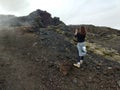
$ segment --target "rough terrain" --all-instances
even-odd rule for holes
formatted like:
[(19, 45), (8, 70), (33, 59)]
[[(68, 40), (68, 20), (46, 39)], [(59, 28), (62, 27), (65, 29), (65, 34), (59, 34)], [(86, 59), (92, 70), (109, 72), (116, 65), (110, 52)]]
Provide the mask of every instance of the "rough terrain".
[[(119, 90), (120, 88), (120, 64), (116, 62), (108, 60), (105, 58), (99, 55), (97, 55), (88, 51), (88, 55), (85, 58), (85, 60), (83, 64), (80, 69), (76, 68), (71, 65), (75, 62), (76, 62), (77, 54), (76, 47), (65, 38), (68, 37), (54, 29), (43, 29), (45, 28), (38, 30), (41, 32), (37, 33), (22, 33), (18, 30), (12, 29), (13, 30), (8, 30), (0, 31), (0, 84), (0, 90)], [(66, 65), (61, 66), (61, 64), (67, 62)], [(64, 75), (64, 71), (61, 70), (65, 70), (66, 73), (67, 71), (67, 75)], [(59, 70), (61, 69), (60, 68), (66, 68), (64, 69)]]

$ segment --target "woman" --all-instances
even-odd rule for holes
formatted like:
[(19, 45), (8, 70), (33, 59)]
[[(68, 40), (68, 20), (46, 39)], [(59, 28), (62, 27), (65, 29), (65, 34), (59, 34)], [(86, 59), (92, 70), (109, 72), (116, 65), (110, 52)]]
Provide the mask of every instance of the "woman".
[(76, 29), (74, 34), (77, 39), (77, 46), (78, 52), (79, 56), (78, 54), (78, 59), (76, 64), (74, 64), (74, 66), (80, 68), (80, 64), (84, 63), (83, 62), (84, 56), (86, 55), (86, 51), (85, 40), (86, 34), (86, 30), (84, 26), (81, 26), (81, 28)]

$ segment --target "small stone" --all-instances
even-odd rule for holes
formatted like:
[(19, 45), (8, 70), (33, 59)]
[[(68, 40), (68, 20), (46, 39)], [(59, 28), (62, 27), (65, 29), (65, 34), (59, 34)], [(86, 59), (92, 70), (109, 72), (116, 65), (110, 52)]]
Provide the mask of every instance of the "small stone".
[(27, 55), (29, 56), (31, 53), (28, 52)]
[(38, 62), (41, 60), (38, 58), (36, 58), (35, 61)]
[(37, 42), (35, 42), (34, 44), (33, 42), (33, 47), (37, 45)]
[(73, 83), (77, 83), (77, 78), (74, 78), (73, 81)]
[(95, 67), (98, 69), (100, 69), (100, 66)]
[(63, 74), (64, 75), (68, 75), (68, 74), (72, 68), (72, 67), (71, 63), (67, 61), (63, 61), (63, 62), (59, 64), (60, 73), (61, 71)]
[(120, 61), (117, 62), (120, 63)]
[(89, 76), (89, 80), (92, 80), (92, 77)]
[(120, 80), (118, 81), (117, 82), (117, 83), (120, 88)]
[(62, 72), (65, 77), (68, 73), (68, 71), (62, 71)]
[(113, 68), (112, 67), (108, 67), (109, 70)]

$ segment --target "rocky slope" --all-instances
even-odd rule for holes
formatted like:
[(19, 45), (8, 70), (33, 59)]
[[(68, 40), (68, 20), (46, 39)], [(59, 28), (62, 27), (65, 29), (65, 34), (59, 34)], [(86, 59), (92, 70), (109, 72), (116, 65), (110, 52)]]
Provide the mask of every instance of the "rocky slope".
[[(90, 25), (83, 25), (86, 27), (87, 31), (87, 39), (86, 37), (87, 42), (86, 44), (89, 50), (94, 53), (99, 54), (105, 57), (110, 59), (111, 60), (112, 60), (120, 62), (120, 46), (119, 48), (120, 42), (120, 30), (113, 29), (108, 27), (101, 27)], [(73, 31), (76, 27), (80, 26), (79, 24), (78, 26), (72, 25), (74, 26), (69, 26), (69, 31), (72, 31), (71, 33), (73, 33)]]
[[(14, 27), (4, 28), (4, 30), (0, 29), (0, 90), (119, 90), (120, 88), (120, 63), (105, 57), (106, 56), (93, 52), (98, 48), (97, 44), (102, 45), (98, 47), (100, 48), (104, 48), (110, 50), (111, 47), (117, 51), (119, 57), (119, 42), (120, 41), (116, 42), (116, 47), (113, 43), (110, 47), (108, 44), (109, 40), (107, 41), (105, 36), (109, 33), (109, 35), (112, 35), (112, 34), (117, 35), (113, 40), (119, 40), (119, 31), (114, 30), (110, 30), (110, 34), (105, 28), (105, 34), (103, 37), (99, 36), (100, 35), (104, 32), (104, 29), (102, 28), (97, 27), (93, 27), (90, 29), (88, 29), (88, 33), (87, 38), (88, 46), (87, 44), (88, 53), (85, 58), (85, 60), (83, 64), (80, 69), (73, 67), (73, 63), (75, 63), (77, 58), (77, 52), (76, 45), (74, 41), (74, 34), (73, 36), (75, 26), (65, 26), (64, 24), (60, 24), (56, 26), (48, 26), (45, 28), (40, 28), (34, 31), (37, 31), (35, 32), (27, 32), (32, 28), (24, 27)], [(97, 29), (94, 30), (93, 28), (99, 28), (98, 31)], [(94, 45), (95, 48), (90, 48)], [(102, 43), (103, 39), (104, 41), (105, 44)], [(88, 26), (88, 28), (91, 28), (91, 26)], [(99, 31), (100, 28), (103, 31)], [(102, 38), (97, 38), (100, 37)]]

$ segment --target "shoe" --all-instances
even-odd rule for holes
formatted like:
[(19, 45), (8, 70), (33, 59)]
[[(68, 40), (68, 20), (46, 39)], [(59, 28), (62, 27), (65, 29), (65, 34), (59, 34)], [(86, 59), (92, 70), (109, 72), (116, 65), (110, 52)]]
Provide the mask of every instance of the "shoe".
[(80, 60), (80, 64), (83, 64), (83, 60)]
[(78, 64), (73, 64), (74, 66), (80, 68), (80, 64), (76, 63)]

